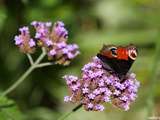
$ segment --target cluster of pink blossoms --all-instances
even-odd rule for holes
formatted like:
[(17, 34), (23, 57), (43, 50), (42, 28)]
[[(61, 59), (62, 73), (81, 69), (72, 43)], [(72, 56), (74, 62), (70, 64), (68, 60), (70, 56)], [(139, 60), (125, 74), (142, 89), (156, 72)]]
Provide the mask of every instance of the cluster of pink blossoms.
[(34, 27), (36, 32), (34, 37), (32, 39), (29, 30), (28, 26), (27, 28), (26, 26), (19, 29), (20, 33), (20, 34), (15, 36), (14, 41), (15, 39), (15, 43), (20, 49), (23, 53), (34, 53), (35, 51), (36, 46), (43, 47), (45, 48), (48, 56), (49, 60), (53, 60), (57, 63), (59, 64), (68, 65), (72, 59), (76, 57), (79, 53), (78, 46), (75, 44), (67, 44), (68, 35), (68, 31), (66, 30), (63, 22), (59, 21), (57, 21), (52, 27), (52, 23), (50, 22), (40, 22), (34, 21), (30, 24)]
[(25, 53), (33, 53), (35, 50), (36, 43), (35, 42), (31, 37), (30, 35), (29, 28), (26, 26), (23, 27), (19, 29), (20, 33), (20, 35), (16, 36), (15, 35), (14, 41), (15, 39), (15, 43), (18, 47), (19, 45), (20, 50)]
[(64, 97), (64, 101), (67, 102), (77, 102), (83, 105), (86, 110), (89, 111), (103, 111), (105, 108), (102, 104), (106, 102), (108, 103), (108, 102), (126, 111), (129, 109), (129, 105), (136, 99), (137, 95), (137, 91), (140, 84), (136, 79), (135, 77), (136, 77), (134, 73), (127, 73), (127, 74), (124, 80), (122, 81), (118, 78), (116, 74), (111, 73), (111, 72), (104, 69), (102, 65), (102, 63), (100, 59), (96, 57), (94, 57), (92, 61), (84, 66), (82, 69), (82, 78), (79, 78), (75, 76), (69, 75), (64, 76), (64, 80), (65, 79), (68, 86), (70, 95)]

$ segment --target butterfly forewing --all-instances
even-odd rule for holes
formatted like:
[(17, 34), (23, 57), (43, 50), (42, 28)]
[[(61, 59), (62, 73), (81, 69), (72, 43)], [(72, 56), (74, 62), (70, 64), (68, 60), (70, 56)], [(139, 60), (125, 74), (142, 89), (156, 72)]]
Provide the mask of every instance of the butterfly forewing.
[[(133, 52), (137, 51), (136, 47), (132, 45), (124, 47), (118, 46), (117, 46), (115, 50), (115, 46), (107, 45), (109, 46), (103, 46), (102, 50), (97, 55), (97, 56), (103, 63), (108, 65), (114, 73), (115, 72), (121, 79), (121, 77), (126, 75), (127, 71), (128, 72), (132, 65), (135, 59), (131, 59), (133, 58), (129, 55), (134, 54), (132, 53), (129, 52)], [(137, 55), (137, 53), (134, 53), (136, 54), (135, 58)], [(106, 69), (108, 69), (107, 67)]]

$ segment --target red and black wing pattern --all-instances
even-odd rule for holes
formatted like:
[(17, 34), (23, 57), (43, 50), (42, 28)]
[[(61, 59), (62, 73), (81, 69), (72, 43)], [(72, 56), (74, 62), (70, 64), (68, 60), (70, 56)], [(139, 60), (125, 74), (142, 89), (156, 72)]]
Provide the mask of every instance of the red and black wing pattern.
[[(127, 71), (128, 72), (132, 65), (135, 60), (135, 59), (137, 56), (137, 48), (135, 46), (131, 45), (124, 47), (120, 46), (108, 45), (104, 45), (101, 51), (97, 55), (97, 56), (105, 65), (106, 63), (108, 67), (109, 66), (113, 72), (117, 74), (119, 77), (120, 78), (126, 75)], [(105, 67), (105, 66), (104, 64), (104, 69)], [(108, 69), (107, 67), (106, 69)]]

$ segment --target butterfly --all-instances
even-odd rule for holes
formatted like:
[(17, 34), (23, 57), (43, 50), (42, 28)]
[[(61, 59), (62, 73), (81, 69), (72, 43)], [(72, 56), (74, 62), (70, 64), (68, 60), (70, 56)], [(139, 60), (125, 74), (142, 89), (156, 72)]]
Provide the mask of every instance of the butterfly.
[(102, 61), (104, 65), (103, 64), (104, 69), (109, 70), (113, 72), (118, 75), (119, 78), (121, 79), (127, 74), (133, 63), (136, 59), (138, 52), (137, 48), (134, 45), (130, 44), (132, 45), (124, 46), (107, 45), (103, 45), (103, 47), (97, 55), (98, 58)]

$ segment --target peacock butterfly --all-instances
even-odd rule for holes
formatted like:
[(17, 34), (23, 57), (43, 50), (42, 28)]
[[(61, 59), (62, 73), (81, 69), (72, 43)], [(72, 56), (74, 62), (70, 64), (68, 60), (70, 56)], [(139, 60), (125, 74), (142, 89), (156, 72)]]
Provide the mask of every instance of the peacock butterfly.
[(103, 47), (97, 55), (98, 58), (102, 61), (104, 65), (103, 64), (104, 69), (111, 70), (109, 71), (113, 72), (118, 75), (118, 76), (121, 80), (127, 73), (131, 67), (136, 58), (138, 53), (137, 48), (133, 45), (123, 46), (107, 45), (103, 45)]

